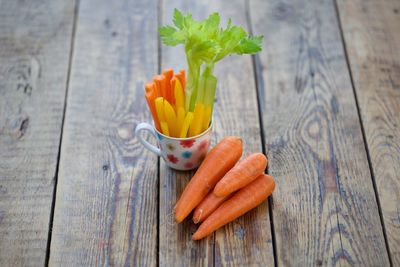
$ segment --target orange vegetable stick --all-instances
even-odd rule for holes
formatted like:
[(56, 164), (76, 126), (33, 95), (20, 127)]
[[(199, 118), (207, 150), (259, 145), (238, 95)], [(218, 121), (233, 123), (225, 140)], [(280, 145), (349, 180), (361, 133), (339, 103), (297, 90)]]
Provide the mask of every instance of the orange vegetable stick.
[(195, 209), (192, 220), (196, 224), (203, 221), (214, 211), (227, 199), (230, 195), (223, 197), (218, 197), (212, 192), (210, 192)]
[(241, 161), (228, 172), (217, 184), (214, 189), (214, 194), (219, 197), (226, 196), (239, 189), (247, 185), (254, 180), (261, 174), (265, 171), (268, 161), (265, 155), (261, 153), (255, 153), (250, 155)]
[(238, 137), (231, 136), (223, 139), (212, 149), (210, 151), (190, 181), (185, 188), (180, 198), (175, 207), (175, 218), (178, 223), (182, 222), (189, 214), (202, 200), (215, 185), (235, 164), (241, 156), (242, 152), (242, 140)]
[(173, 92), (174, 88), (171, 88), (171, 86), (170, 82), (173, 75), (174, 74), (173, 69), (166, 69), (162, 71), (162, 75), (165, 81), (166, 92), (166, 96), (165, 97), (167, 101), (173, 105), (175, 104), (174, 99), (174, 94)]
[(193, 240), (198, 240), (203, 238), (212, 233), (221, 227), (237, 218), (256, 207), (271, 195), (275, 187), (275, 181), (271, 176), (263, 174), (258, 177), (258, 178), (248, 185), (241, 189), (214, 211), (199, 227), (192, 237)]
[(159, 98), (160, 96), (166, 98), (166, 86), (164, 77), (161, 75), (155, 75), (154, 77), (153, 75), (153, 80), (156, 85), (158, 93)]
[(145, 96), (154, 121), (155, 126), (160, 132), (160, 126), (156, 111), (155, 102), (154, 102), (157, 97), (157, 91), (156, 87), (154, 83), (146, 83), (145, 86)]
[(175, 76), (171, 78), (170, 82), (170, 86), (172, 90), (175, 90), (175, 84), (177, 79)]
[(180, 73), (176, 73), (175, 76), (176, 77), (179, 79), (183, 88), (184, 89), (185, 89), (186, 83), (186, 76), (185, 69), (184, 71), (183, 69), (178, 72)]

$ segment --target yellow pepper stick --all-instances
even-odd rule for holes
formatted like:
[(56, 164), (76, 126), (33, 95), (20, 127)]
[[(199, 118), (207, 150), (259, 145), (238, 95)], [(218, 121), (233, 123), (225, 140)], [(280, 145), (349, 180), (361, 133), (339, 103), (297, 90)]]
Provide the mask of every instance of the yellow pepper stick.
[[(162, 133), (166, 135), (169, 135), (168, 126), (166, 123), (166, 120), (164, 112), (164, 99), (163, 97), (159, 97), (155, 99), (155, 104), (157, 115), (161, 128)], [(165, 125), (167, 125), (167, 126), (165, 129)], [(164, 123), (164, 128), (163, 126)]]
[(195, 136), (199, 134), (200, 134), (201, 130), (202, 122), (204, 114), (204, 105), (201, 103), (197, 103), (194, 110), (194, 117), (191, 125), (189, 129), (189, 137)]
[(163, 121), (160, 123), (160, 124), (163, 134), (168, 135), (166, 136), (170, 136), (170, 135), (167, 122)]
[(160, 121), (166, 121), (164, 113), (164, 98), (162, 97), (158, 97), (155, 99), (155, 103), (157, 115)]
[(164, 100), (164, 112), (166, 119), (166, 121), (168, 125), (169, 131), (172, 137), (178, 137), (179, 134), (177, 122), (177, 117), (173, 108), (171, 104), (166, 100)]
[(177, 127), (179, 131), (180, 134), (185, 118), (185, 110), (184, 106), (182, 106), (177, 108)]
[(212, 107), (208, 106), (206, 107), (205, 108), (204, 115), (202, 123), (202, 132), (208, 129), (211, 118), (211, 108)]
[(180, 133), (180, 138), (185, 138), (187, 135), (188, 130), (191, 123), (193, 119), (193, 114), (192, 112), (188, 112), (185, 117)]
[(184, 94), (183, 89), (181, 83), (178, 78), (173, 77), (176, 79), (175, 82), (175, 86), (174, 91), (176, 110), (180, 109), (178, 108), (180, 107), (184, 107), (185, 103), (184, 102)]

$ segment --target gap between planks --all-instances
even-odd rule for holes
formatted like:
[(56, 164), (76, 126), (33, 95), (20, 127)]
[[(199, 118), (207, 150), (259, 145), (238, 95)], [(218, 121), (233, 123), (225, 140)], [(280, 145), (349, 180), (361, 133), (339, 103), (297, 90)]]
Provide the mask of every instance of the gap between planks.
[(48, 234), (45, 259), (45, 266), (49, 266), (50, 252), (52, 235), (52, 231), (54, 216), (56, 197), (58, 177), (60, 160), (62, 143), (65, 118), (67, 103), (69, 84), (71, 72), (73, 54), (74, 52), (75, 36), (79, 13), (79, 8), (80, 0), (74, 0), (74, 15), (71, 36), (70, 47), (70, 51), (69, 55), (67, 77), (66, 82), (66, 86), (63, 111), (60, 138), (58, 148), (57, 160), (56, 169), (54, 180), (53, 196), (51, 206)]
[[(264, 84), (262, 79), (262, 75), (260, 69), (260, 62), (259, 55), (255, 54), (256, 55), (251, 55), (253, 71), (256, 92), (257, 104), (257, 108), (259, 120), (260, 134), (262, 149), (262, 153), (267, 156), (265, 146), (265, 140), (263, 120), (263, 116), (261, 108), (260, 98), (261, 92), (265, 92), (264, 89)], [(270, 220), (270, 227), (271, 231), (272, 243), (274, 262), (274, 266), (277, 267), (278, 263), (277, 251), (276, 242), (274, 222), (273, 213), (273, 193), (268, 199), (268, 209)], [(254, 35), (249, 4), (249, 0), (245, 0), (245, 9), (246, 19), (248, 26), (249, 33), (252, 37)], [(268, 164), (265, 172), (269, 175), (269, 168)]]
[[(161, 161), (160, 156), (158, 156), (157, 159), (157, 189), (155, 190), (158, 190), (157, 197), (157, 245), (156, 243), (157, 249), (157, 258), (156, 260), (157, 266), (160, 266), (160, 201), (161, 171), (160, 173)], [(161, 67), (162, 69), (161, 62), (162, 56), (161, 39), (157, 28), (156, 35), (157, 33), (156, 39), (157, 37), (157, 55), (158, 73), (161, 73)], [(158, 0), (157, 3), (157, 24), (158, 28), (161, 27), (162, 21), (162, 8), (163, 0)]]
[(365, 128), (362, 120), (361, 115), (357, 92), (356, 91), (354, 82), (353, 75), (349, 61), (349, 58), (346, 43), (343, 32), (342, 22), (341, 22), (337, 0), (333, 0), (334, 9), (336, 14), (338, 27), (339, 28), (341, 43), (342, 41), (342, 47), (344, 52), (345, 60), (350, 79), (351, 85), (355, 100), (357, 113), (358, 118), (361, 129), (364, 146), (365, 147), (368, 164), (369, 169), (371, 176), (375, 198), (377, 203), (380, 221), (384, 238), (385, 245), (389, 260), (390, 266), (393, 266), (389, 245), (384, 222), (383, 217), (380, 200), (378, 194), (374, 171), (372, 167), (370, 153), (366, 138)]

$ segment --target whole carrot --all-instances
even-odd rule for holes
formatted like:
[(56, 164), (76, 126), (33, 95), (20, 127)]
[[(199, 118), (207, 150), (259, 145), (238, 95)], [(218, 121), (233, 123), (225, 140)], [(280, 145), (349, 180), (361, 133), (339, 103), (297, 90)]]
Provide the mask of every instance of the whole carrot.
[(219, 197), (222, 197), (230, 194), (245, 186), (257, 178), (260, 174), (264, 173), (264, 171), (267, 165), (268, 161), (265, 155), (261, 153), (255, 153), (250, 155), (241, 161), (228, 172), (217, 184), (214, 189), (214, 194)]
[(222, 197), (218, 197), (212, 192), (210, 192), (201, 202), (196, 208), (194, 212), (192, 220), (196, 224), (203, 221), (214, 211), (227, 199), (231, 195), (229, 195)]
[(198, 240), (207, 236), (226, 224), (234, 220), (262, 203), (273, 191), (275, 187), (275, 181), (271, 176), (263, 174), (258, 177), (258, 178), (248, 185), (240, 190), (227, 200), (208, 217), (199, 227), (192, 237), (193, 240)]
[(177, 222), (179, 223), (185, 219), (189, 214), (201, 201), (215, 185), (235, 164), (241, 156), (242, 152), (242, 140), (238, 137), (231, 136), (223, 139), (209, 152), (197, 171), (185, 188), (175, 208), (175, 217)]

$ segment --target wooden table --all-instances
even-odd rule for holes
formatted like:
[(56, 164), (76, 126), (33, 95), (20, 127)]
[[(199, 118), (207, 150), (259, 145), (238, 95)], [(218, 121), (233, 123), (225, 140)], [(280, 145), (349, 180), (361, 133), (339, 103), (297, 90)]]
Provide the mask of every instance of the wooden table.
[[(292, 1), (270, 0), (193, 1), (149, 0), (83, 0), (79, 2), (46, 0), (28, 1), (0, 0), (0, 266), (95, 266), (104, 265), (127, 266), (275, 266), (400, 266), (400, 2), (396, 0), (379, 1), (365, 0), (300, 0)], [(133, 133), (137, 123), (151, 120), (144, 98), (144, 83), (163, 68), (172, 67), (177, 70), (186, 66), (182, 47), (172, 48), (159, 44), (157, 27), (171, 22), (173, 7), (192, 12), (196, 18), (203, 18), (214, 11), (220, 12), (224, 25), (229, 17), (255, 34), (264, 34), (263, 52), (255, 56), (232, 56), (217, 65), (218, 89), (214, 118), (214, 143), (229, 134), (243, 137), (245, 152), (263, 151), (269, 158), (268, 172), (275, 177), (278, 186), (270, 200), (200, 242), (190, 241), (197, 226), (188, 221), (176, 226), (172, 216), (174, 204), (193, 173), (172, 171), (161, 160), (141, 146)]]

